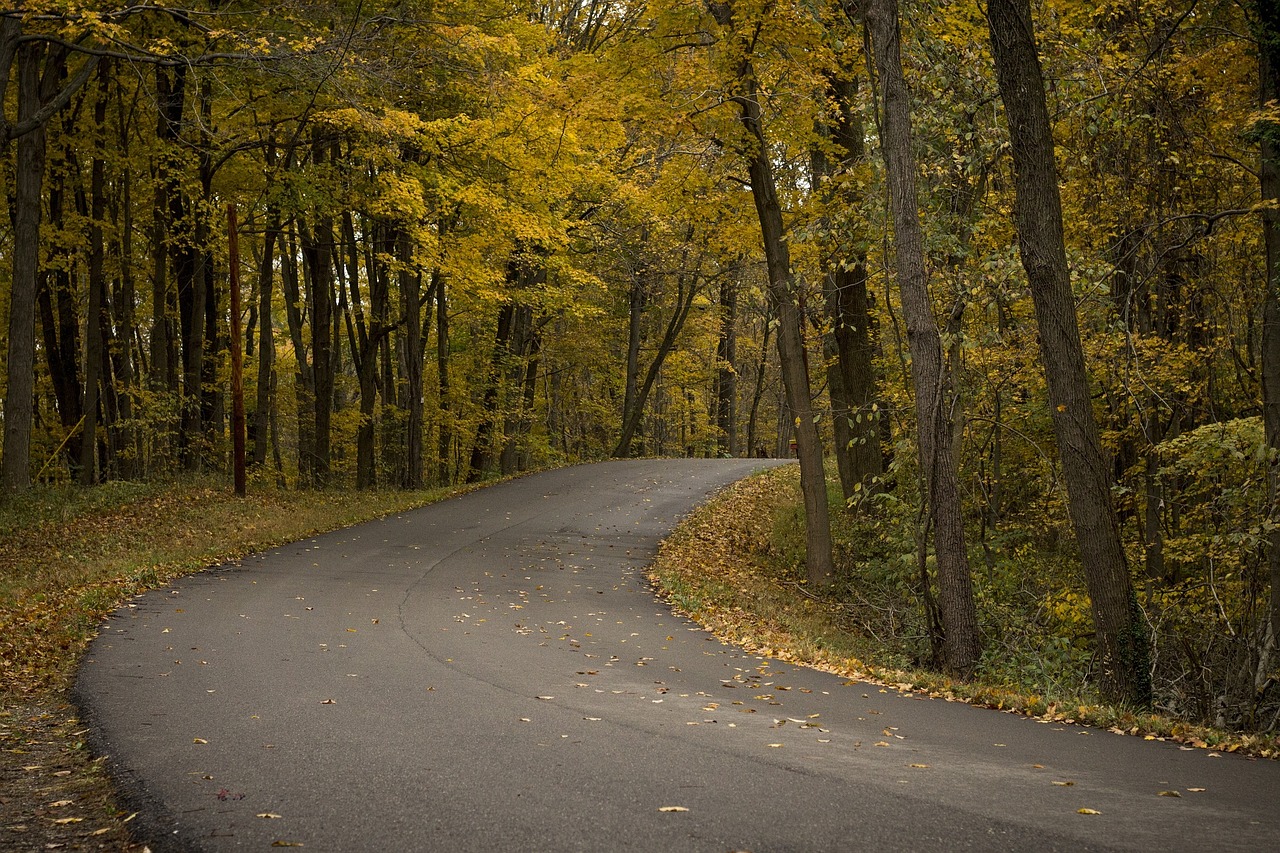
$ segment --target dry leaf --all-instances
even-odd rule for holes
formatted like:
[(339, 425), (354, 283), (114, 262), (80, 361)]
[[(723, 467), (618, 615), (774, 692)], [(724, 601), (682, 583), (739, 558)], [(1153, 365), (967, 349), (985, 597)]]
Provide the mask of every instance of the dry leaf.
[(207, 744), (208, 742), (207, 740), (202, 738), (197, 737), (193, 739), (193, 743), (198, 744)]
[(300, 842), (281, 840), (272, 841), (272, 847), (302, 847), (305, 845)]
[(54, 820), (53, 823), (60, 825), (66, 825), (81, 822), (85, 819), (82, 817), (68, 817)]
[(1081, 808), (1077, 810), (1077, 814), (1088, 815), (1100, 815), (1102, 812), (1089, 808)]
[(256, 814), (256, 817), (266, 819), (281, 819), (283, 815), (267, 812)]
[(771, 743), (766, 745), (769, 747), (772, 748), (782, 748), (784, 744), (780, 743)]
[(910, 764), (908, 765), (910, 768), (921, 769), (928, 769), (930, 765), (926, 764)]
[(1195, 792), (1197, 793), (1206, 791), (1206, 789), (1201, 787), (1192, 787), (1187, 789), (1190, 792)]
[(1158, 792), (1158, 796), (1165, 797), (1180, 798), (1181, 794), (1175, 790), (1167, 790)]
[(658, 811), (671, 813), (674, 812), (689, 812), (688, 808), (680, 806), (663, 806), (659, 807)]

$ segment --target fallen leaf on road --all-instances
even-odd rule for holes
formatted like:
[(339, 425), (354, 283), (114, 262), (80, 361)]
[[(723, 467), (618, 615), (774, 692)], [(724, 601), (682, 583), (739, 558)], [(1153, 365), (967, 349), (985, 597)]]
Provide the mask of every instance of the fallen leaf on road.
[(784, 744), (780, 743), (771, 743), (766, 745), (769, 747), (772, 748), (782, 748)]
[(1186, 789), (1190, 792), (1195, 792), (1197, 793), (1206, 791), (1206, 789), (1201, 787), (1193, 787)]
[(80, 817), (68, 817), (54, 820), (53, 823), (60, 825), (66, 825), (83, 821), (84, 818)]
[(1175, 790), (1159, 791), (1157, 796), (1165, 797), (1180, 798), (1181, 794)]
[(207, 744), (208, 742), (207, 740), (202, 738), (197, 737), (193, 739), (193, 743), (198, 744)]
[(1072, 781), (1056, 781), (1056, 780), (1051, 783), (1057, 786), (1073, 786), (1075, 783)]
[(688, 808), (680, 806), (663, 806), (659, 807), (658, 811), (671, 813), (672, 812), (689, 812)]
[(281, 819), (283, 815), (267, 812), (256, 814), (256, 817), (266, 819)]
[(874, 746), (879, 747), (888, 747), (890, 746), (889, 742), (881, 741), (874, 744)]
[(1089, 808), (1081, 808), (1077, 810), (1077, 814), (1088, 815), (1100, 815), (1102, 812)]
[(272, 843), (272, 847), (302, 847), (305, 845), (300, 842), (277, 840)]

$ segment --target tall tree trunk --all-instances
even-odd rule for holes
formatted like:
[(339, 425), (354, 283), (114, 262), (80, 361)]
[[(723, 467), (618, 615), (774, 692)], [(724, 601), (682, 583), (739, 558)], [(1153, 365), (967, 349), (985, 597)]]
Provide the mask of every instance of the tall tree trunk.
[(722, 281), (720, 291), (720, 316), (719, 333), (717, 341), (716, 424), (719, 431), (717, 442), (721, 455), (736, 458), (739, 454), (737, 419), (737, 381), (736, 358), (737, 330), (737, 301), (738, 283), (735, 266)]
[[(80, 376), (80, 313), (77, 306), (74, 280), (78, 278), (77, 259), (72, 258), (69, 263), (53, 264), (41, 273), (39, 295), (45, 355), (62, 426), (70, 439), (82, 425), (83, 388)], [(74, 121), (69, 117), (63, 121), (62, 144), (54, 148), (49, 157), (47, 181), (47, 200), (50, 226), (54, 231), (65, 234), (69, 196), (79, 180), (78, 164), (70, 142)], [(66, 447), (73, 479), (79, 476), (81, 443), (68, 440)], [(61, 72), (47, 64), (44, 77)]]
[[(4, 492), (13, 493), (27, 489), (30, 484), (30, 448), (34, 409), (35, 351), (35, 313), (39, 260), (39, 239), (42, 183), (44, 176), (46, 138), (44, 126), (40, 126), (18, 138), (15, 175), (14, 238), (7, 359), (7, 392), (5, 405), (3, 457), (0, 461)], [(44, 51), (41, 44), (33, 42), (18, 48), (18, 123), (30, 119), (40, 108), (40, 66)]]
[(275, 346), (272, 309), (277, 246), (281, 232), (278, 212), (273, 205), (268, 205), (266, 217), (267, 224), (263, 236), (262, 262), (259, 267), (258, 290), (258, 316), (259, 330), (256, 398), (252, 432), (253, 436), (252, 464), (256, 467), (265, 466), (270, 440), (270, 410), (275, 404)]
[(331, 417), (333, 408), (335, 384), (332, 335), (334, 312), (333, 279), (333, 221), (331, 216), (321, 213), (311, 229), (302, 231), (302, 254), (310, 286), (312, 356), (312, 374), (314, 378), (314, 395), (312, 401), (313, 443), (309, 465), (310, 483), (319, 489), (328, 484), (331, 461)]
[[(753, 199), (758, 215), (769, 278), (768, 292), (778, 320), (777, 345), (787, 403), (794, 417), (806, 522), (806, 575), (813, 586), (824, 586), (834, 581), (834, 563), (822, 448), (813, 406), (803, 334), (798, 281), (793, 277), (785, 228), (763, 124), (757, 81), (747, 43), (742, 42), (743, 55), (736, 70), (736, 93), (731, 100), (739, 109), (739, 120), (748, 137), (747, 147), (743, 154), (747, 164)], [(732, 3), (710, 4), (710, 11), (722, 28), (733, 27), (734, 8)]]
[[(646, 296), (647, 272), (642, 268), (634, 273), (628, 293), (628, 338), (622, 419), (624, 426), (622, 432), (627, 441), (618, 441), (623, 453), (614, 452), (614, 456), (630, 456), (632, 444), (641, 419), (633, 414), (638, 411), (642, 413), (644, 408), (644, 400), (639, 400), (640, 352)], [(634, 418), (636, 423), (628, 437), (625, 425)]]
[(764, 396), (772, 322), (771, 313), (767, 307), (762, 323), (763, 327), (760, 354), (755, 366), (754, 386), (747, 428), (747, 451), (750, 456), (762, 458), (769, 456), (768, 452), (758, 435), (759, 410)]
[[(183, 76), (176, 71), (172, 80), (168, 69), (157, 66), (155, 74), (158, 109), (156, 136), (158, 144), (155, 156), (152, 237), (153, 274), (152, 279), (151, 388), (175, 395), (179, 394), (175, 335), (173, 325), (174, 301), (170, 285), (169, 217), (168, 210), (176, 164), (170, 162), (173, 156), (184, 104)], [(165, 423), (156, 439), (166, 453), (172, 437), (172, 425)]]
[[(866, 252), (845, 240), (832, 240), (831, 255), (824, 260), (824, 305), (831, 329), (824, 342), (837, 466), (846, 503), (869, 496), (878, 489), (884, 461), (880, 451), (876, 395), (877, 381), (873, 358), (871, 305), (866, 286)], [(822, 129), (836, 145), (841, 161), (838, 172), (820, 149), (815, 150), (813, 160), (814, 184), (821, 187), (825, 203), (847, 209), (856, 209), (860, 202), (847, 176), (841, 177), (865, 158), (865, 133), (857, 104), (858, 80), (852, 69), (845, 67), (828, 77), (828, 91), (837, 111), (833, 126)]]
[(633, 441), (640, 428), (646, 404), (666, 359), (674, 349), (676, 341), (690, 313), (697, 290), (695, 278), (683, 274), (678, 278), (675, 305), (653, 359), (646, 372), (643, 383), (636, 389), (622, 426), (620, 437), (611, 454), (614, 459), (631, 457)]
[(212, 88), (206, 77), (198, 85), (199, 120), (197, 173), (200, 181), (200, 197), (190, 207), (195, 219), (197, 276), (200, 281), (197, 291), (203, 313), (201, 349), (200, 378), (197, 396), (199, 411), (201, 465), (221, 464), (214, 455), (215, 449), (223, 445), (226, 427), (224, 386), (216, 380), (218, 364), (229, 362), (230, 354), (229, 336), (219, 322), (224, 315), (219, 309), (220, 299), (211, 231), (215, 227), (209, 211), (217, 209), (212, 188), (216, 166), (213, 161), (213, 135)]
[[(134, 416), (135, 380), (144, 368), (140, 350), (136, 358), (134, 341), (138, 334), (135, 306), (136, 292), (133, 261), (133, 221), (132, 174), (125, 168), (118, 177), (120, 189), (117, 229), (118, 239), (116, 249), (120, 262), (118, 289), (112, 301), (115, 326), (120, 332), (114, 358), (115, 374), (119, 381), (119, 417), (114, 442), (119, 475), (127, 480), (137, 477), (142, 469), (141, 433), (132, 426)], [(129, 140), (131, 135), (118, 94), (119, 115), (116, 133), (121, 155), (125, 162), (129, 162)], [(117, 86), (117, 94), (122, 87)]]
[(1101, 653), (1101, 687), (1109, 697), (1142, 705), (1150, 701), (1149, 641), (1142, 614), (1139, 610), (1112, 503), (1110, 463), (1103, 451), (1093, 410), (1065, 249), (1061, 206), (1053, 142), (1029, 0), (989, 0), (988, 17), (999, 85), (1012, 141), (1016, 196), (1015, 209), (1020, 253), (1032, 295), (1039, 330), (1040, 352), (1046, 373), (1053, 424), (1067, 490), (1069, 511), (1079, 547)]
[[(413, 245), (408, 229), (397, 228), (395, 247), (401, 266), (399, 275), (404, 329), (405, 377), (405, 406), (407, 410), (406, 456), (405, 475), (402, 485), (411, 490), (421, 489), (425, 484), (424, 459), (424, 445), (423, 376), (425, 339), (423, 319), (422, 274), (420, 268), (413, 266)], [(439, 272), (433, 278), (430, 290), (437, 290), (439, 283)]]
[(106, 296), (107, 284), (104, 271), (105, 251), (103, 223), (105, 215), (105, 182), (104, 137), (107, 103), (108, 65), (103, 63), (99, 65), (99, 87), (94, 107), (95, 147), (90, 180), (89, 253), (87, 275), (88, 299), (87, 316), (84, 395), (83, 409), (85, 422), (82, 434), (80, 484), (87, 486), (97, 482), (98, 467), (95, 461), (100, 383), (103, 377), (103, 332), (110, 326)]
[[(508, 355), (517, 308), (513, 302), (501, 307), (496, 328), (493, 353), (483, 396), (481, 420), (473, 441), (466, 482), (470, 483), (479, 482), (492, 467), (493, 451), (493, 435), (497, 413), (503, 365)], [(507, 275), (510, 282), (512, 274), (510, 268)]]
[[(1260, 691), (1271, 674), (1271, 664), (1280, 642), (1280, 208), (1265, 207), (1262, 215), (1267, 281), (1263, 303), (1261, 354), (1261, 368), (1265, 440), (1271, 455), (1268, 483), (1269, 515), (1276, 526), (1268, 537), (1267, 560), (1270, 578), (1270, 602), (1267, 628), (1255, 681)], [(1260, 60), (1260, 100), (1264, 106), (1280, 99), (1280, 5), (1268, 0), (1255, 0)], [(1280, 200), (1280, 122), (1260, 122), (1261, 154), (1261, 196), (1264, 201)]]
[(310, 300), (301, 294), (310, 287), (300, 287), (298, 257), (299, 253), (295, 222), (288, 226), (287, 238), (281, 264), (282, 287), (290, 340), (295, 356), (294, 394), (297, 429), (297, 462), (299, 481), (305, 485), (314, 485), (314, 416), (315, 382), (309, 350), (303, 335), (306, 305)]
[(450, 346), (448, 307), (446, 280), (440, 275), (436, 288), (437, 390), (439, 414), (439, 423), (437, 449), (437, 480), (440, 485), (452, 484), (451, 463), (453, 440), (453, 428), (449, 362)]
[(909, 346), (916, 407), (920, 473), (923, 483), (923, 496), (932, 519), (938, 586), (938, 600), (943, 632), (940, 655), (946, 670), (960, 674), (970, 673), (978, 660), (980, 640), (966, 545), (956, 465), (952, 455), (951, 424), (947, 409), (949, 383), (943, 361), (941, 338), (930, 300), (916, 187), (917, 169), (913, 152), (909, 94), (901, 68), (898, 0), (871, 0), (865, 12), (883, 95), (883, 123), (881, 138), (894, 229), (896, 268)]

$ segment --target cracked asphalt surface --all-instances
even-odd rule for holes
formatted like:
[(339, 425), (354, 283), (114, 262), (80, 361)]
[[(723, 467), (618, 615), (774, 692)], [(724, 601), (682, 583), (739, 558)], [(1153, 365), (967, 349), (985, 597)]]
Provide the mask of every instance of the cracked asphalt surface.
[(1267, 850), (1280, 846), (1280, 764), (1029, 719), (881, 688), (755, 656), (721, 643), (656, 600), (643, 575), (661, 539), (683, 515), (717, 489), (762, 467), (763, 460), (616, 461), (545, 472), (209, 570), (140, 597), (107, 619), (76, 683), (78, 699), (153, 850), (231, 851), (305, 845), (306, 850), (540, 851), (1160, 850)]

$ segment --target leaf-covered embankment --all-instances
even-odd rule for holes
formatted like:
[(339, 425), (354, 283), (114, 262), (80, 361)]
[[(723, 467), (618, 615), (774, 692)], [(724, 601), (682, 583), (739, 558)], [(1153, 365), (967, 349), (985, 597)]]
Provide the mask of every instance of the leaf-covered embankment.
[(1172, 740), (1190, 746), (1232, 752), (1243, 751), (1265, 757), (1280, 757), (1280, 743), (1273, 737), (1240, 734), (1189, 723), (1172, 717), (1101, 704), (1084, 685), (1074, 685), (1073, 695), (1034, 693), (989, 679), (958, 681), (928, 670), (900, 667), (900, 654), (888, 644), (903, 638), (877, 638), (857, 630), (856, 606), (874, 606), (865, 601), (858, 605), (813, 597), (805, 588), (780, 546), (778, 530), (799, 503), (798, 471), (787, 466), (740, 481), (691, 515), (663, 544), (648, 574), (660, 597), (722, 639), (760, 654), (879, 684), (905, 692), (923, 692), (937, 698), (976, 704), (1051, 721), (1096, 726), (1114, 733)]

